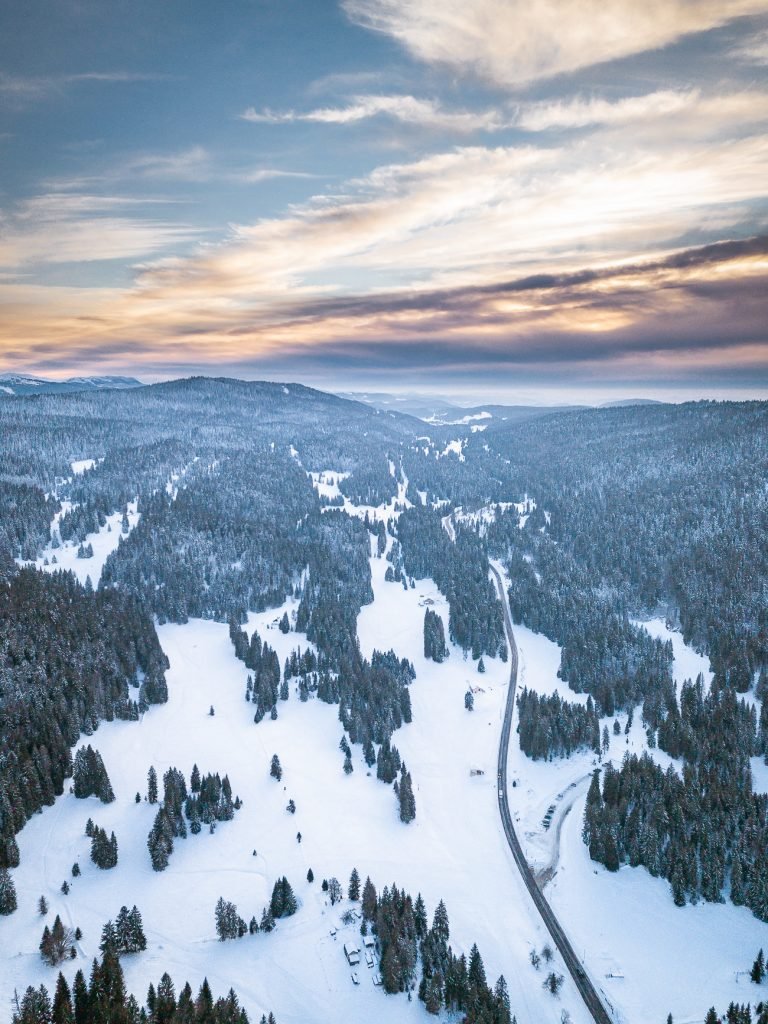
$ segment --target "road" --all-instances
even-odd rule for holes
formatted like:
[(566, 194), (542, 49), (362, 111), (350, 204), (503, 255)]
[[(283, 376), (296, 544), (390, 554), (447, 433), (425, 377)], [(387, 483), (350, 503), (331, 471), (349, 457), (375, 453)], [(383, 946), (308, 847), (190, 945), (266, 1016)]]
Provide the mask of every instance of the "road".
[(575, 984), (596, 1024), (614, 1024), (548, 902), (538, 887), (515, 831), (507, 797), (507, 758), (515, 706), (515, 695), (518, 671), (518, 656), (507, 599), (500, 573), (491, 565), (502, 604), (505, 629), (507, 635), (510, 655), (510, 678), (498, 759), (498, 799), (503, 828), (515, 861), (525, 884)]

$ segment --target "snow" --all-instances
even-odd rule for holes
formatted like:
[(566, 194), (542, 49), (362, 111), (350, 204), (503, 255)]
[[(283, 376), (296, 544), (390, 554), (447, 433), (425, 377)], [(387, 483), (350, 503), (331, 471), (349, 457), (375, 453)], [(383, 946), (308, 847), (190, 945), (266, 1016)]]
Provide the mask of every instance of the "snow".
[(397, 483), (397, 493), (387, 502), (376, 506), (355, 504), (342, 494), (338, 486), (341, 481), (349, 477), (351, 473), (332, 470), (308, 473), (320, 497), (343, 499), (343, 505), (324, 506), (322, 510), (342, 508), (348, 515), (363, 519), (367, 516), (369, 520), (387, 522), (392, 519), (397, 519), (403, 507), (409, 508), (413, 505), (406, 496), (408, 480), (401, 466), (399, 468), (389, 459), (389, 471)]
[(672, 642), (674, 660), (673, 677), (679, 691), (680, 687), (684, 681), (689, 680), (695, 681), (700, 672), (703, 676), (705, 685), (710, 685), (713, 676), (709, 660), (706, 656), (700, 654), (686, 644), (680, 632), (670, 629), (664, 619), (657, 617), (646, 621), (636, 621), (635, 625), (642, 626), (653, 637)]
[(318, 472), (309, 472), (312, 482), (320, 497), (331, 498), (342, 498), (342, 494), (339, 488), (339, 483), (350, 476), (350, 472), (345, 472), (329, 470)]
[(753, 785), (754, 791), (761, 793), (768, 793), (768, 767), (762, 757), (751, 757), (751, 766)]
[[(335, 874), (345, 886), (353, 865), (380, 888), (393, 882), (424, 896), (430, 914), (441, 897), (448, 907), (453, 949), (466, 952), (477, 941), (491, 981), (504, 972), (519, 1024), (556, 1023), (565, 1009), (575, 1024), (590, 1021), (569, 976), (557, 1001), (546, 993), (527, 956), (550, 940), (519, 877), (501, 829), (496, 796), (496, 759), (510, 666), (487, 657), (485, 675), (454, 646), (440, 666), (423, 658), (423, 611), (430, 606), (448, 623), (448, 605), (431, 580), (418, 580), (414, 589), (384, 581), (388, 561), (376, 556), (372, 540), (371, 568), (375, 601), (360, 612), (358, 629), (362, 654), (391, 649), (413, 661), (417, 676), (410, 688), (414, 720), (393, 737), (413, 776), (418, 818), (407, 827), (399, 823), (394, 794), (367, 771), (358, 746), (353, 748), (354, 773), (343, 775), (338, 709), (315, 700), (300, 703), (293, 682), (289, 702), (278, 702), (279, 719), (252, 723), (252, 706), (244, 700), (248, 669), (235, 659), (225, 624), (197, 620), (157, 627), (160, 641), (170, 660), (168, 704), (148, 710), (140, 723), (106, 722), (87, 741), (101, 751), (118, 799), (112, 805), (77, 800), (68, 792), (30, 821), (19, 835), (21, 866), (13, 872), (19, 898), (19, 910), (0, 923), (0, 1004), (7, 1005), (15, 987), (44, 983), (52, 990), (57, 972), (42, 965), (37, 949), (44, 922), (35, 909), (40, 894), (50, 901), (49, 925), (56, 913), (83, 930), (77, 959), (62, 966), (69, 980), (97, 954), (102, 925), (124, 905), (139, 904), (149, 950), (123, 960), (128, 988), (139, 996), (168, 969), (178, 988), (186, 979), (196, 988), (206, 975), (217, 995), (234, 985), (253, 1020), (272, 1009), (282, 1024), (321, 1024), (328, 1020), (428, 1021), (423, 1005), (377, 991), (372, 970), (361, 964), (355, 986), (341, 948), (360, 934), (340, 921), (343, 908), (326, 906), (319, 881)], [(563, 926), (616, 1012), (618, 1022), (700, 1021), (709, 1006), (754, 999), (754, 990), (736, 976), (765, 944), (765, 926), (741, 907), (705, 905), (675, 908), (666, 882), (629, 866), (612, 875), (590, 860), (580, 835), (587, 781), (596, 760), (591, 751), (549, 763), (529, 761), (512, 739), (508, 769), (510, 806), (526, 851)], [(244, 804), (233, 821), (178, 842), (166, 872), (152, 872), (145, 843), (155, 810), (133, 798), (146, 790), (146, 770), (153, 763), (160, 774), (173, 764), (188, 776), (194, 761), (203, 771), (226, 773)], [(276, 879), (287, 874), (302, 905), (294, 918), (279, 922), (276, 931), (223, 944), (215, 939), (213, 911), (219, 895), (236, 903), (242, 916), (260, 915)], [(557, 678), (560, 649), (544, 637), (517, 626), (521, 686), (584, 702)], [(281, 666), (293, 648), (310, 646), (304, 634), (282, 634), (276, 626), (285, 610), (292, 619), (297, 603), (291, 598), (281, 607), (249, 616), (247, 625), (276, 649)], [(118, 836), (119, 864), (103, 873), (90, 862), (83, 824), (88, 817)], [(117, 544), (120, 517), (110, 533), (93, 534), (95, 559), (76, 560), (73, 549), (58, 549), (86, 574), (103, 565), (101, 545)], [(695, 676), (703, 659), (667, 630), (675, 648), (675, 679)], [(612, 736), (608, 757), (618, 764), (625, 750), (643, 750), (645, 738), (637, 711), (631, 735)], [(285, 772), (281, 784), (268, 777), (269, 760), (277, 751)], [(312, 474), (315, 487), (338, 487), (339, 473)], [(768, 790), (768, 767), (758, 763), (755, 786)], [(467, 686), (475, 691), (475, 711), (463, 709)], [(645, 627), (666, 638), (664, 623), (656, 619)], [(550, 805), (557, 807), (548, 830), (541, 823)], [(83, 877), (71, 879), (72, 862), (80, 863)], [(295, 816), (284, 810), (289, 797), (297, 802)], [(64, 878), (73, 885), (68, 897), (59, 892)], [(403, 497), (408, 481), (400, 479), (397, 494)], [(304, 881), (311, 865), (317, 882)]]
[[(217, 994), (234, 985), (253, 1020), (272, 1008), (282, 1024), (323, 1024), (330, 1018), (382, 1022), (430, 1020), (419, 1001), (385, 996), (372, 982), (378, 968), (358, 967), (360, 986), (353, 985), (341, 946), (360, 933), (341, 924), (342, 907), (328, 908), (318, 883), (334, 874), (345, 884), (353, 865), (382, 887), (393, 882), (424, 895), (430, 915), (440, 897), (448, 904), (454, 950), (467, 952), (477, 940), (490, 978), (505, 973), (520, 1024), (559, 1019), (561, 1008), (569, 1008), (575, 1024), (589, 1021), (568, 980), (557, 1002), (541, 989), (542, 977), (528, 963), (529, 949), (546, 941), (505, 845), (497, 814), (494, 768), (509, 667), (491, 658), (484, 676), (454, 648), (443, 666), (424, 662), (422, 623), (427, 600), (447, 620), (446, 603), (429, 580), (410, 591), (384, 581), (387, 561), (372, 557), (376, 602), (361, 612), (359, 624), (362, 651), (393, 648), (413, 661), (419, 676), (411, 687), (415, 720), (394, 736), (414, 778), (418, 819), (408, 827), (399, 823), (394, 793), (366, 771), (359, 747), (353, 748), (354, 774), (343, 775), (337, 708), (314, 700), (279, 702), (279, 720), (253, 724), (250, 704), (244, 700), (247, 669), (234, 658), (226, 625), (207, 621), (157, 627), (161, 643), (170, 660), (168, 704), (150, 709), (140, 723), (105, 722), (88, 741), (100, 749), (118, 799), (109, 806), (64, 795), (29, 822), (19, 836), (22, 863), (14, 872), (20, 907), (12, 917), (0, 919), (0, 948), (13, 951), (0, 961), (0, 1001), (6, 1006), (15, 987), (43, 983), (52, 989), (56, 972), (41, 963), (37, 950), (43, 923), (35, 908), (41, 893), (50, 901), (49, 924), (56, 913), (83, 930), (77, 959), (62, 966), (69, 980), (97, 954), (102, 924), (125, 904), (140, 906), (148, 941), (146, 953), (124, 958), (127, 986), (141, 996), (166, 968), (179, 986), (187, 978), (195, 988), (206, 975)], [(133, 795), (145, 791), (149, 763), (161, 773), (174, 764), (188, 775), (195, 761), (202, 771), (226, 772), (244, 803), (233, 821), (178, 842), (166, 872), (152, 873), (145, 844), (155, 810)], [(234, 901), (243, 917), (260, 914), (277, 876), (288, 876), (301, 902), (299, 912), (272, 932), (222, 944), (215, 939), (213, 912), (218, 896)], [(103, 873), (90, 863), (83, 825), (88, 817), (119, 837), (119, 866)], [(277, 651), (282, 665), (291, 648), (308, 646), (305, 635), (280, 633), (274, 624), (295, 602), (248, 618)], [(286, 772), (280, 785), (268, 777), (269, 760), (276, 751)], [(479, 685), (474, 713), (465, 712), (462, 699), (468, 683)], [(71, 879), (72, 862), (79, 861), (83, 877)], [(58, 890), (66, 877), (73, 887), (66, 898)], [(469, 768), (484, 767), (486, 775), (470, 779)], [(289, 797), (297, 801), (295, 816), (284, 810)], [(317, 879), (313, 887), (304, 881), (310, 865)]]
[[(36, 560), (25, 563), (47, 572), (66, 570), (72, 571), (81, 584), (85, 584), (86, 579), (90, 578), (93, 588), (97, 587), (108, 556), (117, 548), (121, 538), (122, 512), (116, 512), (106, 517), (105, 525), (96, 532), (88, 534), (85, 540), (86, 545), (91, 544), (93, 549), (93, 558), (78, 558), (77, 553), (79, 546), (76, 542), (68, 541), (55, 548), (49, 543)], [(51, 537), (58, 533), (58, 523), (62, 516), (73, 507), (69, 501), (61, 501), (61, 509), (53, 518), (51, 526)], [(137, 511), (137, 501), (127, 504), (129, 533), (139, 521), (140, 515)], [(56, 562), (51, 562), (55, 556)]]
[[(737, 973), (750, 966), (759, 948), (765, 945), (765, 925), (743, 908), (705, 903), (678, 909), (672, 901), (667, 880), (652, 877), (645, 869), (624, 866), (614, 874), (591, 860), (580, 835), (590, 774), (598, 762), (592, 751), (549, 762), (529, 760), (514, 740), (510, 745), (508, 768), (508, 800), (524, 850), (558, 918), (620, 1024), (652, 1024), (672, 1014), (675, 1021), (701, 1022), (711, 1005), (722, 1011), (732, 1001), (754, 1001), (755, 993)], [(561, 654), (557, 645), (521, 626), (514, 627), (520, 658), (519, 683), (544, 694), (556, 692), (572, 702), (585, 702), (585, 696), (574, 693), (556, 676)], [(708, 661), (685, 644), (680, 634), (669, 630), (661, 619), (642, 624), (655, 636), (672, 640), (675, 658), (673, 674), (678, 684), (702, 671), (708, 681), (711, 677)], [(625, 735), (626, 714), (616, 716), (622, 728), (618, 737), (613, 735), (611, 717), (600, 721), (609, 727), (610, 745), (606, 758), (618, 767), (626, 751), (639, 754), (648, 748), (637, 707), (629, 736)], [(768, 792), (768, 769), (759, 758), (752, 758), (756, 789)], [(681, 764), (656, 748), (648, 751), (662, 767)], [(544, 828), (544, 814), (554, 805), (550, 828)]]
[[(674, 906), (667, 881), (652, 878), (646, 870), (623, 867), (616, 874), (591, 861), (580, 834), (586, 793), (582, 793), (563, 825), (559, 870), (546, 893), (578, 951), (584, 950), (585, 958), (617, 1012), (617, 1020), (641, 1024), (663, 1020), (671, 1013), (675, 1021), (701, 1022), (710, 1006), (722, 1011), (732, 1002), (755, 1001), (758, 994), (745, 977), (737, 978), (737, 972), (750, 968), (758, 949), (765, 945), (765, 925), (744, 908), (703, 903), (682, 908)], [(625, 975), (622, 980), (606, 978), (609, 973)]]
[(536, 507), (536, 503), (526, 496), (522, 502), (493, 502), (473, 511), (465, 511), (459, 507), (454, 513), (455, 521), (469, 526), (482, 536), (486, 533), (488, 525), (494, 522), (500, 514), (514, 508), (519, 515), (518, 526), (522, 529), (530, 514)]
[(71, 462), (71, 468), (74, 475), (80, 475), (89, 470), (93, 469), (96, 464), (96, 460), (91, 458), (89, 459), (76, 460)]
[(438, 456), (443, 457), (453, 454), (456, 454), (461, 462), (465, 461), (465, 457), (463, 453), (463, 449), (466, 444), (466, 439), (458, 439), (449, 442)]

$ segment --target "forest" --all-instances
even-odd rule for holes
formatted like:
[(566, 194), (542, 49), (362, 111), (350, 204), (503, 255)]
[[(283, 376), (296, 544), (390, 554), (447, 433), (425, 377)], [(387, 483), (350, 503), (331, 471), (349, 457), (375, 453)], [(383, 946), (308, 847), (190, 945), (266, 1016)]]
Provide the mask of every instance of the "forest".
[[(613, 871), (625, 863), (667, 879), (675, 903), (732, 901), (768, 921), (767, 796), (754, 790), (749, 758), (768, 757), (768, 488), (768, 404), (707, 402), (551, 412), (532, 419), (492, 419), (480, 433), (438, 426), (298, 386), (194, 378), (125, 391), (0, 398), (0, 880), (7, 895), (20, 857), (15, 836), (34, 813), (54, 802), (67, 785), (105, 800), (116, 781), (101, 776), (94, 737), (101, 722), (118, 718), (136, 724), (149, 706), (167, 700), (166, 663), (154, 626), (197, 618), (227, 623), (233, 650), (249, 671), (245, 693), (255, 725), (278, 715), (293, 680), (302, 701), (316, 699), (337, 707), (344, 772), (353, 771), (350, 744), (360, 744), (366, 767), (394, 791), (400, 822), (411, 823), (422, 807), (394, 741), (412, 719), (411, 686), (418, 686), (413, 665), (389, 648), (363, 658), (357, 634), (357, 615), (373, 598), (370, 557), (388, 559), (386, 579), (407, 591), (430, 576), (448, 602), (447, 631), (434, 611), (424, 612), (424, 654), (440, 663), (452, 642), (474, 659), (507, 658), (501, 605), (489, 576), (490, 557), (506, 566), (513, 620), (547, 636), (562, 648), (559, 676), (574, 692), (589, 695), (584, 705), (524, 688), (518, 695), (518, 741), (527, 757), (548, 760), (601, 749), (600, 718), (638, 714), (649, 744), (675, 759), (664, 771), (649, 754), (604, 767), (590, 787), (582, 833), (591, 857)], [(478, 1020), (498, 1018), (504, 999), (432, 929), (411, 924), (414, 902), (394, 886), (369, 919), (384, 950), (391, 932), (410, 953), (392, 969), (388, 990), (401, 990), (421, 959), (424, 1003), (471, 1017), (470, 1001), (479, 1000)], [(147, 843), (148, 864), (162, 872), (182, 835), (233, 817), (238, 806), (228, 779), (214, 773), (188, 780), (171, 768)], [(69, 541), (84, 547), (112, 513), (123, 513), (136, 501), (139, 523), (123, 529), (96, 585), (81, 585), (71, 572), (41, 571), (30, 564)], [(712, 663), (713, 683), (674, 684), (672, 645), (650, 637), (641, 622), (660, 615)], [(279, 629), (307, 634), (283, 667), (270, 643), (246, 627), (249, 614), (281, 606), (290, 597), (294, 611)], [(106, 868), (117, 860), (117, 839), (95, 824), (97, 863)], [(352, 515), (343, 502), (384, 507), (401, 487), (406, 500), (377, 519)], [(320, 498), (310, 473), (339, 472), (342, 498)], [(74, 764), (71, 750), (84, 735), (93, 749)], [(184, 990), (185, 1014), (193, 1021), (195, 1000)], [(74, 474), (71, 463), (91, 459), (93, 467)]]

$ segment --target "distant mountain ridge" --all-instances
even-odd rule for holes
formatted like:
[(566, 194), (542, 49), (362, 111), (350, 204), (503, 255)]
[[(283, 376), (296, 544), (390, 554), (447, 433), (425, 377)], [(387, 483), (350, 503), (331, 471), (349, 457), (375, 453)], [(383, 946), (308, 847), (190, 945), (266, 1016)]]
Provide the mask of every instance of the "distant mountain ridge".
[(133, 377), (121, 376), (80, 376), (61, 381), (52, 380), (28, 374), (14, 373), (0, 374), (0, 396), (23, 396), (37, 394), (66, 393), (113, 389), (125, 389), (143, 386), (141, 381)]
[(440, 397), (416, 394), (396, 395), (369, 392), (361, 393), (340, 393), (340, 397), (351, 399), (384, 411), (393, 411), (417, 417), (427, 423), (438, 426), (472, 426), (485, 428), (520, 421), (551, 414), (580, 410), (587, 407), (581, 405), (540, 406), (532, 405), (507, 405), (495, 403), (465, 407)]

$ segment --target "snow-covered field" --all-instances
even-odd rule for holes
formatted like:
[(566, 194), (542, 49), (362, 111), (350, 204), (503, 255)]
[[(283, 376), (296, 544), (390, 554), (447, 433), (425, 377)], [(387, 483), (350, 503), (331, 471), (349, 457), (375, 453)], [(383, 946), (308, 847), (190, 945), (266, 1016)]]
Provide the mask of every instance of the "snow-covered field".
[[(85, 543), (93, 547), (93, 556), (89, 558), (79, 558), (77, 554), (79, 544), (70, 541), (62, 543), (55, 549), (50, 542), (37, 560), (30, 563), (47, 572), (71, 570), (82, 585), (88, 577), (95, 589), (98, 585), (104, 565), (108, 557), (118, 546), (121, 535), (122, 513), (116, 512), (106, 517), (106, 524), (98, 531), (87, 535)], [(140, 514), (135, 501), (128, 504), (128, 516), (129, 532), (139, 522)], [(61, 511), (54, 516), (51, 526), (51, 535), (57, 532), (59, 519), (72, 507), (69, 502), (63, 500)], [(73, 467), (79, 464), (73, 462)]]
[[(616, 874), (591, 861), (580, 834), (590, 773), (598, 762), (591, 752), (547, 763), (528, 760), (515, 742), (510, 747), (508, 770), (510, 806), (529, 862), (544, 875), (545, 892), (577, 952), (583, 956), (592, 977), (608, 1000), (619, 1022), (647, 1024), (665, 1020), (670, 1011), (676, 1024), (700, 1022), (711, 1005), (722, 1011), (731, 1001), (756, 1003), (761, 994), (743, 973), (768, 939), (767, 927), (746, 910), (729, 904), (674, 907), (666, 880), (651, 877), (645, 869), (625, 866)], [(573, 693), (556, 675), (560, 659), (559, 646), (521, 626), (514, 627), (520, 658), (520, 683), (541, 693), (558, 692), (568, 700), (584, 703), (585, 696)], [(661, 619), (643, 623), (652, 635), (672, 641), (675, 658), (674, 675), (677, 684), (702, 672), (707, 682), (712, 678), (708, 661), (685, 644), (680, 634), (669, 630)], [(639, 754), (648, 748), (638, 708), (628, 737), (624, 733), (627, 716), (620, 714), (621, 734), (615, 737), (608, 718), (611, 746), (605, 758), (618, 766), (627, 750)], [(674, 762), (663, 751), (649, 751), (664, 766)], [(555, 809), (549, 829), (543, 826), (544, 815), (553, 804)], [(758, 779), (758, 789), (765, 785), (764, 775)]]
[[(159, 639), (170, 660), (168, 704), (150, 709), (140, 723), (105, 723), (87, 740), (101, 751), (118, 799), (111, 806), (66, 794), (30, 821), (19, 836), (22, 864), (14, 873), (20, 909), (0, 922), (0, 1006), (7, 1007), (15, 988), (55, 982), (56, 971), (43, 965), (37, 950), (44, 923), (36, 908), (41, 894), (50, 902), (49, 925), (56, 914), (83, 931), (76, 960), (63, 966), (70, 980), (79, 965), (88, 973), (104, 924), (123, 904), (140, 906), (149, 949), (124, 960), (127, 984), (140, 998), (166, 969), (178, 985), (207, 977), (217, 995), (234, 986), (254, 1021), (271, 1008), (281, 1024), (320, 1024), (330, 1020), (390, 1022), (431, 1019), (417, 1000), (387, 996), (373, 985), (374, 971), (359, 967), (360, 987), (353, 986), (342, 948), (346, 933), (331, 934), (348, 902), (329, 908), (319, 885), (333, 874), (345, 885), (353, 866), (381, 887), (393, 882), (425, 897), (430, 916), (440, 897), (448, 904), (453, 950), (466, 952), (478, 942), (490, 981), (504, 973), (519, 1024), (559, 1024), (564, 1010), (575, 1024), (590, 1020), (568, 976), (558, 999), (543, 992), (543, 973), (530, 966), (529, 953), (549, 941), (514, 866), (500, 825), (496, 793), (496, 757), (510, 669), (498, 659), (486, 659), (485, 675), (453, 645), (448, 660), (439, 666), (423, 658), (423, 611), (430, 606), (448, 623), (448, 605), (430, 580), (417, 581), (413, 590), (385, 581), (386, 559), (370, 557), (375, 601), (360, 612), (358, 629), (362, 654), (391, 648), (412, 661), (417, 672), (411, 691), (414, 720), (393, 737), (413, 776), (418, 817), (408, 827), (399, 823), (394, 793), (367, 771), (359, 748), (353, 748), (354, 773), (344, 776), (337, 708), (314, 700), (279, 702), (279, 720), (252, 723), (252, 706), (244, 700), (247, 669), (234, 657), (226, 625), (203, 621), (158, 627)], [(545, 876), (546, 892), (578, 951), (623, 1023), (657, 1024), (671, 1011), (677, 1024), (702, 1020), (707, 1008), (756, 998), (746, 978), (735, 979), (766, 943), (765, 925), (733, 906), (674, 907), (665, 882), (628, 866), (614, 875), (590, 861), (580, 835), (586, 785), (596, 757), (586, 753), (548, 764), (528, 760), (512, 742), (509, 765), (509, 802), (528, 857)], [(195, 761), (202, 772), (227, 773), (243, 804), (233, 821), (178, 841), (166, 872), (152, 872), (145, 842), (156, 810), (133, 795), (146, 792), (146, 770), (176, 766), (188, 776)], [(242, 917), (260, 916), (276, 879), (285, 873), (302, 903), (295, 917), (279, 922), (275, 931), (221, 944), (215, 937), (214, 906), (220, 896), (235, 902)], [(556, 678), (560, 649), (542, 636), (516, 626), (521, 685), (583, 701)], [(276, 628), (284, 609), (291, 615), (297, 604), (289, 600), (283, 607), (250, 616), (247, 625), (277, 650), (281, 666), (292, 649), (307, 646), (306, 636)], [(92, 865), (83, 825), (88, 817), (118, 836), (119, 864), (104, 872)], [(678, 681), (708, 667), (672, 633)], [(629, 737), (612, 735), (609, 756), (617, 764), (626, 750), (645, 749), (639, 713)], [(97, 564), (97, 542), (120, 536), (119, 522), (93, 538), (95, 559), (74, 561), (76, 570)], [(269, 761), (277, 752), (285, 772), (280, 784), (269, 777)], [(463, 708), (468, 685), (475, 691), (475, 711)], [(555, 804), (551, 828), (542, 826), (544, 813)], [(376, 510), (382, 519), (395, 514), (393, 504)], [(648, 630), (666, 636), (664, 622), (655, 621)], [(83, 870), (80, 879), (70, 877), (75, 860)], [(67, 897), (59, 891), (65, 878), (73, 885)], [(285, 809), (290, 797), (297, 803), (295, 816)], [(305, 882), (310, 866), (316, 882)]]
[[(282, 1024), (319, 1024), (330, 1019), (386, 1021), (429, 1018), (419, 1002), (386, 996), (372, 985), (373, 970), (359, 969), (361, 985), (354, 987), (342, 953), (343, 931), (331, 939), (330, 926), (339, 924), (340, 909), (327, 906), (319, 885), (323, 877), (337, 876), (344, 886), (354, 865), (380, 887), (393, 882), (424, 895), (430, 915), (440, 897), (448, 904), (454, 949), (468, 951), (473, 941), (479, 943), (490, 979), (505, 973), (520, 1024), (556, 1023), (566, 1007), (576, 1024), (587, 1022), (569, 981), (557, 1001), (542, 991), (541, 978), (528, 963), (529, 950), (547, 939), (529, 906), (501, 834), (496, 807), (494, 769), (508, 666), (489, 660), (485, 676), (456, 649), (442, 666), (424, 662), (422, 620), (426, 600), (446, 617), (446, 604), (430, 582), (408, 591), (384, 580), (385, 560), (372, 558), (376, 602), (361, 613), (359, 627), (363, 652), (390, 647), (413, 660), (419, 676), (411, 687), (415, 721), (394, 736), (416, 783), (417, 820), (408, 827), (400, 824), (392, 790), (368, 774), (357, 747), (352, 776), (343, 775), (337, 708), (317, 701), (279, 703), (279, 720), (253, 724), (250, 704), (244, 700), (247, 669), (234, 658), (226, 625), (203, 621), (158, 627), (161, 643), (171, 662), (168, 704), (150, 709), (140, 723), (104, 723), (88, 741), (100, 749), (118, 799), (108, 806), (66, 794), (30, 821), (19, 836), (22, 864), (14, 873), (20, 909), (0, 922), (0, 1005), (7, 1006), (14, 989), (41, 982), (53, 987), (56, 972), (42, 963), (37, 950), (44, 922), (35, 909), (40, 894), (50, 901), (49, 924), (55, 914), (84, 931), (77, 960), (63, 966), (69, 978), (97, 954), (102, 925), (124, 905), (138, 904), (144, 918), (149, 950), (124, 960), (128, 987), (141, 996), (166, 968), (180, 985), (187, 978), (195, 987), (206, 975), (217, 993), (234, 986), (254, 1019), (271, 1008)], [(226, 772), (244, 804), (233, 821), (178, 842), (166, 872), (153, 873), (145, 844), (155, 810), (133, 794), (145, 793), (147, 768), (153, 763), (160, 774), (173, 764), (188, 775), (194, 762), (204, 771)], [(260, 916), (275, 880), (285, 873), (303, 904), (295, 917), (279, 923), (275, 932), (226, 943), (216, 941), (213, 910), (219, 895), (236, 903), (243, 917)], [(118, 867), (102, 872), (91, 863), (84, 828), (87, 817), (118, 835)], [(283, 661), (294, 646), (307, 646), (304, 636), (282, 633), (273, 625), (283, 608), (249, 618)], [(268, 777), (271, 754), (278, 752), (285, 772), (281, 784)], [(474, 713), (464, 711), (463, 698), (468, 682), (479, 687)], [(70, 867), (77, 860), (83, 876), (72, 880)], [(65, 878), (73, 885), (67, 897), (59, 891)], [(295, 816), (285, 810), (289, 797), (297, 802)], [(305, 881), (309, 866), (317, 877), (313, 886)], [(484, 768), (486, 776), (470, 777), (472, 767)]]

